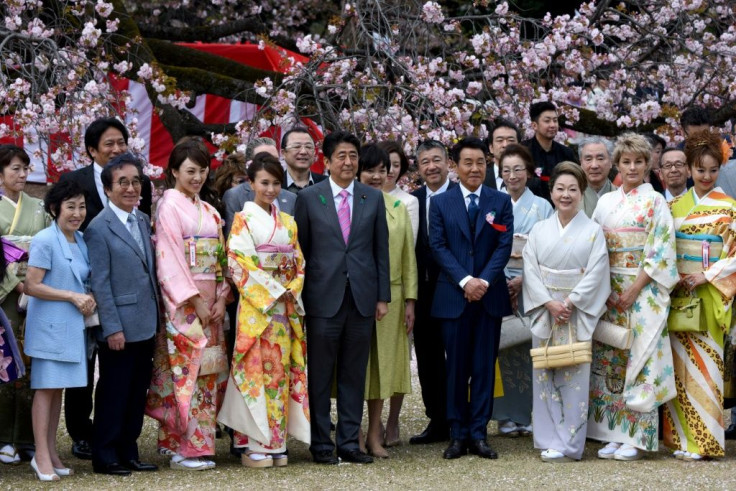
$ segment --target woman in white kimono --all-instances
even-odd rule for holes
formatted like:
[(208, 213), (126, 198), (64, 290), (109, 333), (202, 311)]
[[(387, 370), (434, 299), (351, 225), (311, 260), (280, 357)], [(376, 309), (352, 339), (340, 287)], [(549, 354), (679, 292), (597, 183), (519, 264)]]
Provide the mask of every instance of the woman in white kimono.
[[(603, 230), (585, 215), (580, 206), (586, 186), (586, 179), (579, 165), (569, 162), (564, 162), (555, 167), (550, 180), (551, 197), (557, 213), (533, 227), (523, 254), (523, 305), (532, 320), (533, 347), (538, 347), (548, 340), (550, 346), (590, 340), (598, 320), (605, 310), (605, 303), (610, 293), (608, 256)], [(585, 445), (588, 414), (588, 392), (591, 364), (587, 363), (556, 369), (533, 369), (533, 398), (534, 448), (543, 449), (541, 457), (544, 462), (563, 462), (581, 459)]]
[(631, 349), (623, 350), (594, 341), (590, 396), (588, 437), (609, 443), (597, 453), (600, 458), (626, 461), (639, 459), (644, 451), (657, 451), (659, 422), (657, 408), (676, 395), (672, 352), (666, 324), (670, 302), (669, 292), (679, 280), (676, 264), (675, 234), (672, 216), (663, 196), (643, 180), (649, 171), (651, 148), (645, 137), (628, 132), (617, 139), (613, 159), (622, 177), (622, 185), (617, 191), (605, 194), (600, 199), (591, 219), (602, 225), (606, 237), (611, 271), (611, 293), (604, 319), (620, 326), (628, 326), (635, 333)]
[[(526, 186), (528, 179), (534, 175), (535, 168), (531, 154), (525, 146), (510, 143), (504, 150), (499, 159), (499, 171), (507, 191), (512, 200), (514, 219), (514, 242), (511, 257), (505, 271), (513, 312), (523, 313), (523, 309), (520, 295), (522, 282), (522, 263), (521, 252), (529, 234), (535, 224), (553, 215), (552, 206), (544, 199), (533, 194)], [(531, 434), (532, 397), (531, 360), (529, 352), (532, 345), (531, 340), (509, 347), (499, 352), (498, 360), (503, 382), (503, 396), (495, 399), (492, 419), (497, 420), (500, 434), (507, 437), (526, 436)], [(502, 325), (502, 331), (511, 326), (507, 319)]]

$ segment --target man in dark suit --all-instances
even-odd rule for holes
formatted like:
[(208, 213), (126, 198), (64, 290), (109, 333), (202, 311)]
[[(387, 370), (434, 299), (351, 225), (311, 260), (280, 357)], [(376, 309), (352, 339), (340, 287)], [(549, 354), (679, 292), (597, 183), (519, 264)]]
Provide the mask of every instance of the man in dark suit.
[(429, 423), (423, 432), (410, 438), (410, 444), (425, 444), (448, 440), (449, 430), (446, 419), (446, 390), (445, 355), (440, 321), (430, 315), (439, 268), (432, 256), (429, 244), (428, 212), (431, 199), (456, 185), (448, 180), (449, 165), (446, 148), (440, 141), (428, 140), (418, 146), (416, 152), (418, 172), (424, 181), (424, 185), (412, 193), (419, 201), (419, 230), (415, 249), (418, 273), (418, 297), (415, 309), (414, 343), (422, 397)]
[(306, 273), (303, 294), (306, 317), (308, 359), (308, 380), (311, 416), (311, 452), (316, 463), (335, 464), (339, 461), (332, 453), (335, 446), (330, 437), (330, 398), (334, 377), (337, 382), (337, 401), (338, 419), (336, 427), (337, 455), (344, 461), (369, 464), (373, 459), (359, 450), (359, 432), (362, 415), (367, 364), (374, 323), (385, 315), (390, 297), (388, 230), (383, 196), (381, 192), (355, 181), (358, 165), (360, 142), (356, 136), (337, 130), (326, 137), (323, 143), (326, 167), (330, 170), (330, 178), (303, 190), (297, 196), (295, 218), (298, 228), (299, 241), (306, 261)]
[(512, 313), (504, 273), (511, 251), (513, 232), (513, 215), (510, 197), (482, 185), (486, 169), (485, 146), (478, 138), (464, 138), (452, 150), (460, 185), (434, 198), (430, 210), (430, 244), (435, 260), (441, 269), (437, 282), (431, 314), (442, 321), (442, 328), (447, 360), (447, 417), (450, 424), (451, 443), (442, 456), (447, 459), (459, 458), (468, 451), (481, 457), (494, 459), (498, 456), (487, 444), (487, 425), (491, 418), (493, 406), (494, 371), (499, 342), (501, 318)]
[(95, 403), (93, 451), (93, 470), (97, 473), (113, 475), (128, 475), (132, 471), (156, 471), (157, 466), (139, 461), (137, 441), (142, 429), (147, 390), (151, 380), (154, 338), (159, 322), (159, 297), (149, 217), (134, 208), (139, 201), (142, 182), (140, 163), (133, 155), (126, 153), (113, 159), (103, 170), (101, 177), (109, 203), (88, 226), (83, 237), (88, 247), (91, 271), (91, 289), (97, 303), (100, 325), (97, 331), (100, 366), (100, 376), (97, 386)]
[(557, 164), (564, 161), (578, 162), (574, 152), (568, 147), (559, 143), (554, 140), (559, 130), (558, 114), (555, 104), (547, 100), (531, 104), (529, 112), (531, 121), (531, 126), (535, 133), (533, 137), (522, 142), (531, 152), (537, 171), (537, 176), (542, 181), (540, 186), (530, 189), (536, 194), (546, 199), (551, 203), (550, 194), (548, 184), (552, 171)]
[[(113, 158), (127, 151), (128, 132), (124, 125), (117, 118), (100, 118), (90, 123), (85, 133), (85, 148), (93, 163), (82, 168), (60, 175), (60, 181), (70, 180), (79, 183), (86, 192), (86, 201), (87, 215), (79, 230), (84, 232), (89, 223), (103, 210), (107, 201), (100, 176), (105, 165)], [(83, 459), (92, 459), (90, 444), (92, 437), (92, 424), (91, 417), (93, 405), (92, 399), (94, 380), (96, 348), (92, 350), (88, 366), (88, 384), (84, 387), (65, 389), (65, 418), (67, 430), (73, 442), (72, 453), (77, 457)], [(141, 199), (137, 208), (150, 217), (152, 194), (150, 178), (143, 176)]]
[(314, 163), (315, 155), (315, 145), (311, 136), (305, 127), (295, 127), (284, 133), (281, 142), (282, 155), (287, 167), (285, 188), (292, 193), (298, 194), (302, 189), (320, 182), (327, 178), (326, 176), (310, 171), (311, 167)]

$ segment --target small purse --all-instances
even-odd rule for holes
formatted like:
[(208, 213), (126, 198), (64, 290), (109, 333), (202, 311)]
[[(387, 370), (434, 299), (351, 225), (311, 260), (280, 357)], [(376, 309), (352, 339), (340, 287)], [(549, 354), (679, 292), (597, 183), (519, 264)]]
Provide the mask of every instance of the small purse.
[(633, 343), (634, 337), (633, 331), (630, 327), (630, 319), (628, 311), (626, 314), (626, 326), (622, 326), (606, 320), (600, 319), (593, 334), (592, 338), (599, 342), (619, 349), (626, 350), (630, 349)]
[(701, 332), (706, 330), (707, 326), (704, 318), (704, 312), (702, 308), (702, 300), (694, 295), (689, 297), (675, 297), (671, 299), (671, 306), (667, 321), (667, 325), (669, 332)]
[(226, 351), (219, 345), (216, 346), (206, 347), (203, 353), (199, 372), (199, 376), (219, 373), (228, 369), (228, 361)]
[[(530, 352), (534, 369), (550, 369), (559, 368), (592, 362), (592, 341), (572, 342), (562, 345), (550, 347), (549, 344), (551, 336), (546, 341), (544, 346), (531, 349)], [(572, 325), (568, 322), (569, 339), (572, 339)]]

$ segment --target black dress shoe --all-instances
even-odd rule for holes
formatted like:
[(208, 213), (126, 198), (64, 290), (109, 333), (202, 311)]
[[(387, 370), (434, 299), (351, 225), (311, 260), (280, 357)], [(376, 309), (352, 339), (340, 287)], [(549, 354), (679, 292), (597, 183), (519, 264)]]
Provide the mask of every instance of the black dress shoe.
[(118, 476), (127, 476), (131, 475), (131, 471), (116, 462), (115, 463), (105, 464), (93, 464), (93, 469), (94, 473), (100, 474), (104, 474)]
[(81, 440), (73, 442), (72, 449), (72, 454), (76, 457), (80, 459), (87, 460), (92, 460), (92, 455), (91, 448), (89, 444), (86, 440)]
[(149, 471), (158, 471), (158, 465), (150, 463), (142, 462), (138, 460), (130, 460), (122, 463), (122, 466), (132, 471), (144, 472)]
[(730, 440), (736, 440), (736, 423), (731, 423), (727, 429), (725, 431), (725, 439)]
[(320, 451), (312, 452), (314, 462), (319, 464), (334, 465), (338, 464), (338, 459), (331, 450), (324, 450)]
[(466, 455), (468, 449), (465, 441), (463, 440), (453, 439), (443, 454), (443, 458), (448, 459), (456, 459)]
[(357, 449), (353, 449), (355, 450), (338, 451), (338, 455), (341, 460), (347, 462), (362, 464), (366, 464), (373, 463), (373, 458)]
[(442, 429), (436, 425), (430, 423), (424, 431), (418, 435), (412, 436), (409, 441), (410, 444), (428, 444), (446, 441), (449, 439), (449, 432), (446, 428)]
[(498, 455), (488, 444), (486, 440), (480, 439), (478, 440), (474, 440), (470, 443), (469, 448), (469, 452), (480, 457), (490, 459), (497, 459)]

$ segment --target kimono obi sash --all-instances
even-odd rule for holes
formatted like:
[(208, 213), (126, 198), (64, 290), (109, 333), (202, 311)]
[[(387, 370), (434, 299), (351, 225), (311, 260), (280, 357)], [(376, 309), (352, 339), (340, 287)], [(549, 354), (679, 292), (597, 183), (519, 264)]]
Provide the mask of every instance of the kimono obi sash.
[(218, 258), (221, 256), (222, 246), (218, 236), (186, 236), (184, 239), (184, 249), (185, 259), (189, 267), (190, 271), (193, 275), (217, 276), (221, 276), (221, 266)]
[(528, 236), (524, 234), (514, 234), (513, 237), (512, 248), (509, 261), (508, 260), (507, 267), (509, 268), (513, 268), (521, 270), (523, 267), (523, 250), (528, 240)]
[(649, 235), (644, 228), (635, 227), (619, 228), (604, 228), (604, 232), (606, 239), (609, 256), (609, 263), (611, 267), (626, 268), (638, 268), (642, 262), (644, 257), (644, 246)]
[(266, 243), (258, 245), (255, 249), (258, 255), (260, 266), (265, 271), (282, 273), (291, 270), (295, 269), (294, 256), (294, 247), (290, 244), (283, 244)]
[(16, 276), (20, 278), (24, 278), (27, 272), (28, 262), (28, 252), (31, 244), (32, 236), (27, 236), (5, 235), (2, 239), (4, 247), (4, 254), (7, 265)]
[[(563, 301), (575, 287), (583, 277), (585, 270), (582, 268), (562, 270), (556, 270), (540, 265), (541, 278), (543, 283), (553, 300)], [(539, 338), (543, 339), (547, 339), (551, 336), (552, 326), (556, 323), (551, 317), (547, 309), (541, 306), (537, 314), (533, 315), (531, 329), (532, 333)], [(576, 321), (571, 319), (574, 325)]]
[[(723, 247), (723, 240), (720, 236), (707, 234), (687, 234), (680, 232), (676, 232), (677, 269), (680, 274), (688, 274), (701, 273), (707, 268), (704, 266), (717, 262), (720, 258)], [(708, 251), (707, 261), (704, 257), (704, 251)]]

